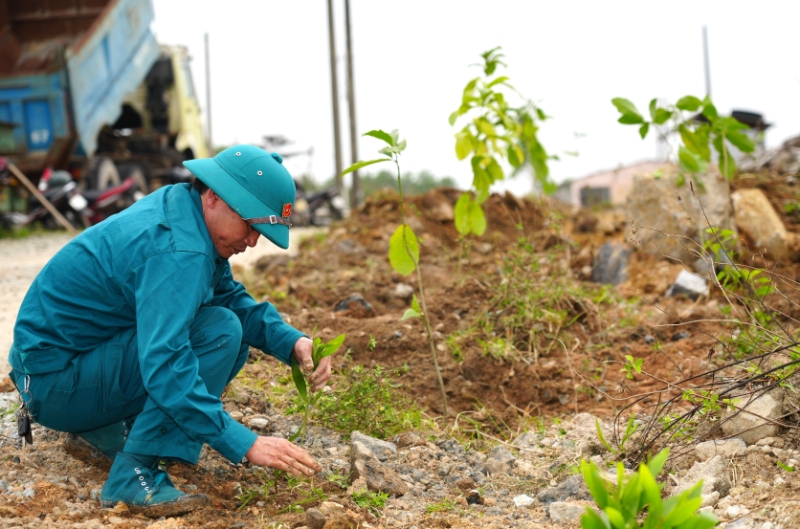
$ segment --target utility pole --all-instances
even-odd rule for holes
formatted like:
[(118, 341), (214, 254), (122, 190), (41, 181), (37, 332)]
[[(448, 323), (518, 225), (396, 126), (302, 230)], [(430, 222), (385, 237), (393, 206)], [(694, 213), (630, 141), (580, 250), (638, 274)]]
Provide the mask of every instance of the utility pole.
[[(353, 72), (353, 62), (351, 40), (351, 22), (350, 15), (349, 0), (344, 0), (345, 10), (346, 38), (347, 60), (348, 92), (349, 122), (351, 150), (351, 163), (355, 164), (358, 160), (355, 102)], [(350, 198), (351, 208), (356, 208), (359, 204), (359, 178), (358, 171), (352, 172), (352, 182)]]
[(211, 110), (211, 99), (210, 76), (210, 60), (209, 37), (207, 31), (204, 35), (205, 47), (205, 73), (206, 95), (206, 107), (207, 145), (211, 155), (213, 153), (212, 131)]
[(333, 116), (334, 136), (336, 180), (337, 188), (341, 191), (342, 187), (341, 174), (343, 169), (342, 164), (341, 146), (339, 116), (339, 110), (337, 70), (335, 45), (334, 22), (333, 15), (332, 0), (327, 0), (328, 14), (330, 59), (331, 71), (331, 80), (333, 111)]
[(706, 90), (706, 94), (710, 99), (711, 95), (710, 70), (709, 59), (708, 40), (707, 31), (707, 27), (703, 25), (703, 43), (704, 65), (705, 80)]

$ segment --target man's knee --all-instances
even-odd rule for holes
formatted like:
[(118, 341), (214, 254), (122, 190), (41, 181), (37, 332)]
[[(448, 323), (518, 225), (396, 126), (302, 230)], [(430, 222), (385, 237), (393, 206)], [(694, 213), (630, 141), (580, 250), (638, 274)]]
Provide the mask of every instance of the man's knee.
[(240, 320), (231, 310), (221, 307), (201, 307), (191, 327), (191, 339), (193, 348), (197, 354), (202, 354), (202, 351), (211, 350), (239, 351), (242, 345), (242, 328)]

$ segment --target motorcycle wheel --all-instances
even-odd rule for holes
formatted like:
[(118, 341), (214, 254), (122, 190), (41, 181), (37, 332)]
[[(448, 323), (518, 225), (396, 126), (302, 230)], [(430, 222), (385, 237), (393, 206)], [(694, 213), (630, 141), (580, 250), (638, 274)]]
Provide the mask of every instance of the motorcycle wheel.
[(86, 177), (82, 180), (86, 189), (92, 190), (97, 189), (102, 190), (120, 183), (120, 176), (116, 166), (110, 158), (99, 156), (90, 159), (86, 173)]
[(136, 181), (139, 191), (146, 195), (149, 191), (148, 181), (145, 175), (143, 168), (137, 163), (119, 163), (119, 170), (121, 181), (131, 177)]

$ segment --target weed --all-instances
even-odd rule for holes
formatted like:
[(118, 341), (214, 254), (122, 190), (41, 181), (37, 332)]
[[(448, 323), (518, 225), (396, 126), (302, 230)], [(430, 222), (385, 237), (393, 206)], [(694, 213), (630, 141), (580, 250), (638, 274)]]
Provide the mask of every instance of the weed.
[(361, 492), (354, 492), (351, 499), (360, 507), (368, 509), (371, 513), (377, 517), (380, 517), (381, 510), (386, 504), (388, 500), (388, 494), (384, 492), (363, 491)]
[(453, 510), (457, 507), (455, 501), (449, 498), (445, 498), (440, 501), (426, 506), (426, 513), (444, 512), (448, 512)]

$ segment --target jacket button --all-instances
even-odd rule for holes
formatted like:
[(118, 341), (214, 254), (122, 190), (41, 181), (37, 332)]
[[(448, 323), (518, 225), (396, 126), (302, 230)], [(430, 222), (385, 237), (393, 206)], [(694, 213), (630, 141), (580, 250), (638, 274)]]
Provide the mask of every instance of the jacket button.
[(166, 434), (167, 433), (167, 429), (162, 427), (161, 430), (160, 430), (162, 434)]

